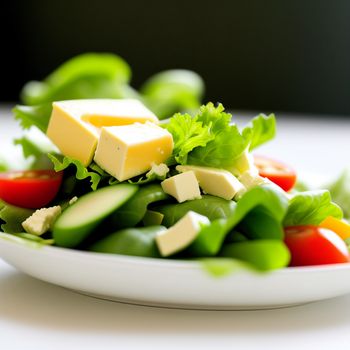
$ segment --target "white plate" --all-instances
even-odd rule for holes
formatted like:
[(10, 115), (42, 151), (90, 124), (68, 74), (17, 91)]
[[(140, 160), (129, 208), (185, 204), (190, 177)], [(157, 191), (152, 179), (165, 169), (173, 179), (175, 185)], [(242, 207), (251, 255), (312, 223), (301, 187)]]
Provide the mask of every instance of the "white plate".
[(288, 268), (266, 274), (258, 274), (247, 271), (240, 271), (223, 278), (214, 278), (206, 273), (197, 262), (175, 261), (85, 252), (53, 247), (33, 248), (4, 239), (0, 232), (0, 257), (21, 271), (38, 279), (90, 295), (117, 301), (147, 305), (180, 308), (228, 310), (273, 308), (291, 306), (336, 297), (350, 292), (350, 264), (343, 264), (314, 267)]

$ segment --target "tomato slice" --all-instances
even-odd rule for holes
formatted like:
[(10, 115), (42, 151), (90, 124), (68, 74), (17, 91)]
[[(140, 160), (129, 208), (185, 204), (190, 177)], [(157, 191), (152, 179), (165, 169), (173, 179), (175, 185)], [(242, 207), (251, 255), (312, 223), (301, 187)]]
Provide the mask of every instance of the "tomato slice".
[(259, 175), (268, 179), (276, 184), (280, 187), (287, 192), (293, 188), (296, 182), (297, 177), (295, 171), (291, 167), (287, 165), (282, 162), (264, 156), (258, 155), (254, 155), (254, 163), (259, 171)]
[(345, 263), (350, 262), (350, 257), (348, 249), (343, 240), (334, 232), (328, 229), (310, 225), (304, 226), (294, 226), (285, 228), (285, 242), (291, 253), (291, 259), (290, 266), (300, 266), (319, 265), (341, 263)]
[(53, 170), (34, 170), (32, 171), (13, 171), (0, 173), (0, 198), (10, 204), (21, 207), (35, 209), (43, 207), (52, 201), (58, 193), (60, 186), (62, 182), (63, 172), (56, 172)]

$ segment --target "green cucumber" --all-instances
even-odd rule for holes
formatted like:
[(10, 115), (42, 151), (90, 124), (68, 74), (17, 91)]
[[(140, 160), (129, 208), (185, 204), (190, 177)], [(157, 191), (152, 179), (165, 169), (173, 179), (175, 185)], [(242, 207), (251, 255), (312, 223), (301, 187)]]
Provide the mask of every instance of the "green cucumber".
[(96, 191), (87, 194), (79, 198), (76, 203), (66, 209), (56, 222), (53, 228), (53, 237), (57, 246), (72, 248), (78, 246), (102, 221), (130, 199), (138, 190), (137, 186), (130, 184), (118, 184), (113, 186), (105, 187)]

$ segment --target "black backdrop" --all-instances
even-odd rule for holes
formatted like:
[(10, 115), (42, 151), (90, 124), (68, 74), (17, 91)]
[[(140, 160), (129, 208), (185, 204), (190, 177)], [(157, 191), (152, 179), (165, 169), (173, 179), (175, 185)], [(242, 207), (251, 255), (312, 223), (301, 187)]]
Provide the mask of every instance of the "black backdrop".
[(0, 14), (1, 37), (0, 48), (0, 101), (16, 100), (22, 83), (30, 79), (41, 79), (57, 65), (73, 55), (86, 51), (111, 51), (119, 54), (129, 62), (133, 69), (133, 85), (137, 87), (150, 75), (160, 70), (170, 68), (187, 68), (195, 70), (204, 77), (207, 85), (207, 100), (220, 101), (230, 108), (241, 109), (255, 109), (268, 112), (280, 110), (317, 113), (350, 114), (350, 0), (295, 0), (291, 1), (267, 0), (166, 1), (68, 0), (53, 1), (45, 0), (12, 0), (2, 2)]

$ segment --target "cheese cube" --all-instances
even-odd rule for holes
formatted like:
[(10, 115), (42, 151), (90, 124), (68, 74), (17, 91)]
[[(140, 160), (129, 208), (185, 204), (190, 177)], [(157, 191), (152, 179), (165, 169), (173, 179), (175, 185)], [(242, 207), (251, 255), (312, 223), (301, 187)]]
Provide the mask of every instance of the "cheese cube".
[(179, 220), (176, 224), (165, 231), (160, 232), (156, 237), (156, 242), (159, 250), (162, 256), (168, 256), (180, 251), (185, 248), (189, 246), (195, 239), (203, 226), (211, 224), (209, 220), (206, 216), (203, 216), (192, 211), (189, 211), (186, 215)]
[(120, 125), (131, 124), (137, 122), (142, 122), (151, 121), (157, 123), (158, 121), (157, 117), (151, 112), (140, 102), (136, 100), (91, 99), (86, 100), (74, 100), (55, 102), (53, 104), (53, 109), (47, 131), (47, 135), (59, 149), (63, 155), (76, 159), (82, 162), (84, 166), (88, 166), (92, 160), (96, 149), (101, 126)]
[(244, 186), (247, 190), (248, 189), (267, 183), (267, 179), (257, 174), (253, 171), (246, 171), (239, 177), (240, 181)]
[(100, 167), (120, 181), (123, 181), (144, 173), (151, 169), (153, 164), (159, 164), (164, 162), (171, 156), (173, 149), (173, 139), (171, 133), (155, 124), (148, 122), (144, 124), (136, 123), (131, 125), (108, 127), (103, 127), (101, 133), (94, 160)]
[(228, 171), (225, 170), (206, 167), (188, 165), (184, 166), (180, 165), (176, 167), (176, 170), (182, 173), (190, 171), (194, 172), (199, 184), (203, 191), (205, 193), (219, 197), (229, 200), (233, 199), (237, 192), (244, 190), (244, 187), (238, 179)]
[(181, 203), (188, 200), (199, 199), (201, 198), (201, 196), (198, 182), (194, 172), (193, 171), (189, 171), (184, 173), (173, 176), (161, 182), (162, 187), (164, 192), (176, 198), (179, 203)]
[(51, 229), (54, 223), (62, 211), (61, 206), (53, 206), (55, 207), (43, 208), (37, 210), (28, 218), (22, 223), (22, 226), (26, 232), (35, 235), (40, 236), (42, 235)]
[(93, 100), (84, 100), (84, 108), (82, 111), (81, 119), (97, 127), (108, 126), (128, 125), (136, 122), (143, 123), (149, 121), (158, 124), (159, 120), (154, 114), (139, 101), (134, 99), (97, 99)]
[(77, 116), (75, 114), (68, 110), (58, 102), (53, 102), (53, 109), (47, 131), (47, 135), (58, 148), (62, 154), (69, 157), (80, 161), (84, 166), (88, 166), (92, 161), (97, 145), (99, 134), (98, 129), (92, 125), (83, 121)]
[(238, 199), (246, 192), (250, 189), (257, 186), (269, 183), (268, 179), (265, 178), (260, 176), (255, 170), (251, 171), (247, 171), (242, 174), (239, 178), (240, 181), (244, 187), (243, 189), (238, 192), (237, 193), (235, 197)]

